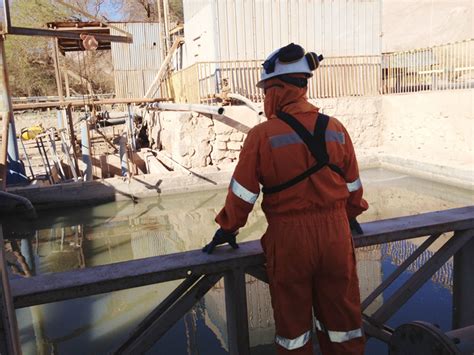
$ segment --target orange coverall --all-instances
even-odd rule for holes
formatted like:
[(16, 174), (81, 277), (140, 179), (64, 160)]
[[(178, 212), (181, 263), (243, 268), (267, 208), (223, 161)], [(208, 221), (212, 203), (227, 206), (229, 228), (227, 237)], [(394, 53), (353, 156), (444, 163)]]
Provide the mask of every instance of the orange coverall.
[[(359, 288), (353, 244), (348, 218), (354, 218), (368, 208), (367, 202), (362, 198), (363, 190), (360, 182), (357, 161), (349, 134), (338, 120), (331, 118), (326, 131), (326, 144), (331, 163), (343, 169), (345, 180), (327, 166), (297, 184), (283, 191), (263, 196), (262, 208), (268, 221), (268, 227), (261, 241), (265, 255), (276, 328), (276, 343), (279, 354), (312, 354), (311, 332), (313, 327), (312, 310), (314, 313), (318, 339), (323, 354), (363, 354), (364, 346), (361, 317)], [(280, 110), (291, 114), (312, 133), (317, 119), (318, 109), (307, 101), (305, 88), (299, 88), (274, 78), (266, 82), (265, 112), (268, 120), (256, 126), (249, 131), (236, 166), (224, 207), (216, 217), (216, 221), (224, 231), (233, 232), (244, 226), (260, 191), (260, 185), (271, 187), (287, 181), (314, 165), (316, 161), (306, 146), (286, 123), (276, 117), (275, 113)]]

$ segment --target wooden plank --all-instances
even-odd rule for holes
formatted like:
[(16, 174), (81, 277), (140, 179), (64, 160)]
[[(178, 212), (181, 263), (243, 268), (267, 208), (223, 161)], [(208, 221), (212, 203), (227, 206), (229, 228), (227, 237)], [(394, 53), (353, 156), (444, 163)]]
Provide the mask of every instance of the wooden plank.
[(169, 308), (167, 310), (163, 315), (152, 323), (131, 345), (124, 349), (120, 349), (115, 354), (143, 354), (155, 343), (180, 319), (209, 291), (222, 276), (221, 274), (212, 274), (205, 276), (200, 280), (181, 298)]
[[(207, 255), (199, 250), (153, 257), (101, 266), (80, 270), (36, 276), (27, 280), (21, 279), (11, 281), (15, 304), (17, 308), (75, 298), (184, 278), (188, 276), (188, 271), (199, 274), (228, 271), (236, 267), (244, 268), (261, 265), (265, 262), (259, 240), (240, 244), (239, 250), (234, 250), (226, 246), (217, 248), (213, 255)], [(355, 247), (361, 247), (457, 230), (474, 229), (474, 205), (462, 208), (426, 213), (418, 215), (377, 221), (363, 224), (364, 235), (354, 237)]]
[(229, 353), (232, 355), (250, 355), (250, 350), (248, 321), (247, 306), (246, 291), (245, 274), (242, 268), (239, 268), (225, 273), (224, 277), (225, 289), (225, 300), (226, 310), (227, 330), (229, 349)]
[(75, 298), (169, 281), (186, 278), (190, 270), (194, 274), (206, 274), (227, 271), (237, 267), (243, 267), (259, 265), (263, 263), (264, 259), (259, 242), (240, 243), (240, 247), (237, 251), (229, 247), (220, 247), (211, 255), (204, 253), (200, 250), (166, 255), (94, 267), (86, 269), (38, 276), (26, 280), (12, 280), (12, 288), (15, 304), (17, 308)]

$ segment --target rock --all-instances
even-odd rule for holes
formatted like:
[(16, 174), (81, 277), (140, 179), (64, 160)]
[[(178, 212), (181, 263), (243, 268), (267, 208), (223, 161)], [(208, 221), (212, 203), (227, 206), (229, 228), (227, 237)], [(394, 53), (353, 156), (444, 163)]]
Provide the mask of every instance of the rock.
[(227, 143), (227, 148), (230, 150), (241, 150), (242, 146), (242, 143), (240, 142), (232, 142), (232, 141)]
[(244, 134), (239, 132), (235, 132), (230, 135), (230, 140), (232, 141), (239, 142), (243, 141), (244, 135)]
[(225, 142), (219, 142), (219, 140), (216, 144), (217, 149), (222, 150), (227, 150), (227, 143)]

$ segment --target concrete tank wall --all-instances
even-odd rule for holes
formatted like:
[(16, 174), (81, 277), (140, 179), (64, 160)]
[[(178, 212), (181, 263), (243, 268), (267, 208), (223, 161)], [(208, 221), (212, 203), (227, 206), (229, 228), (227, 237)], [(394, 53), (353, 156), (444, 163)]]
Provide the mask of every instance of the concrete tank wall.
[[(349, 97), (313, 100), (313, 104), (321, 108), (322, 112), (337, 118), (345, 125), (353, 141), (361, 167), (383, 166), (407, 173), (469, 188), (473, 186), (473, 114), (474, 90), (455, 90), (366, 97)], [(230, 123), (217, 117), (211, 118), (193, 113), (162, 113), (161, 128), (161, 138), (162, 148), (187, 167), (194, 168), (210, 165), (218, 166), (236, 163), (241, 147), (246, 136), (245, 131), (260, 122), (266, 118), (249, 115), (250, 110), (243, 107), (234, 106), (226, 109), (230, 118)], [(173, 118), (177, 115), (181, 118)]]
[(457, 90), (455, 91), (444, 91), (383, 96), (382, 107), (383, 125), (381, 129), (381, 144), (386, 152), (430, 160), (434, 159), (447, 162), (453, 158), (463, 160), (472, 164), (473, 160), (473, 146), (474, 115), (473, 110), (474, 90)]

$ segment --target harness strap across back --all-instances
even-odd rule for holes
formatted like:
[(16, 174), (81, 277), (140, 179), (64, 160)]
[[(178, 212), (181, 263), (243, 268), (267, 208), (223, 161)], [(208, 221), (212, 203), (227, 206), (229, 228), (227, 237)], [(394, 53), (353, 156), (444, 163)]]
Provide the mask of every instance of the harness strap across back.
[(316, 160), (316, 164), (297, 176), (281, 184), (271, 187), (263, 187), (262, 192), (266, 194), (270, 194), (282, 191), (298, 183), (327, 166), (344, 178), (344, 173), (339, 167), (329, 162), (329, 156), (327, 151), (325, 135), (329, 120), (329, 116), (319, 113), (316, 122), (313, 135), (295, 118), (291, 115), (285, 112), (279, 111), (276, 116), (289, 125), (299, 136), (308, 148), (313, 156)]

